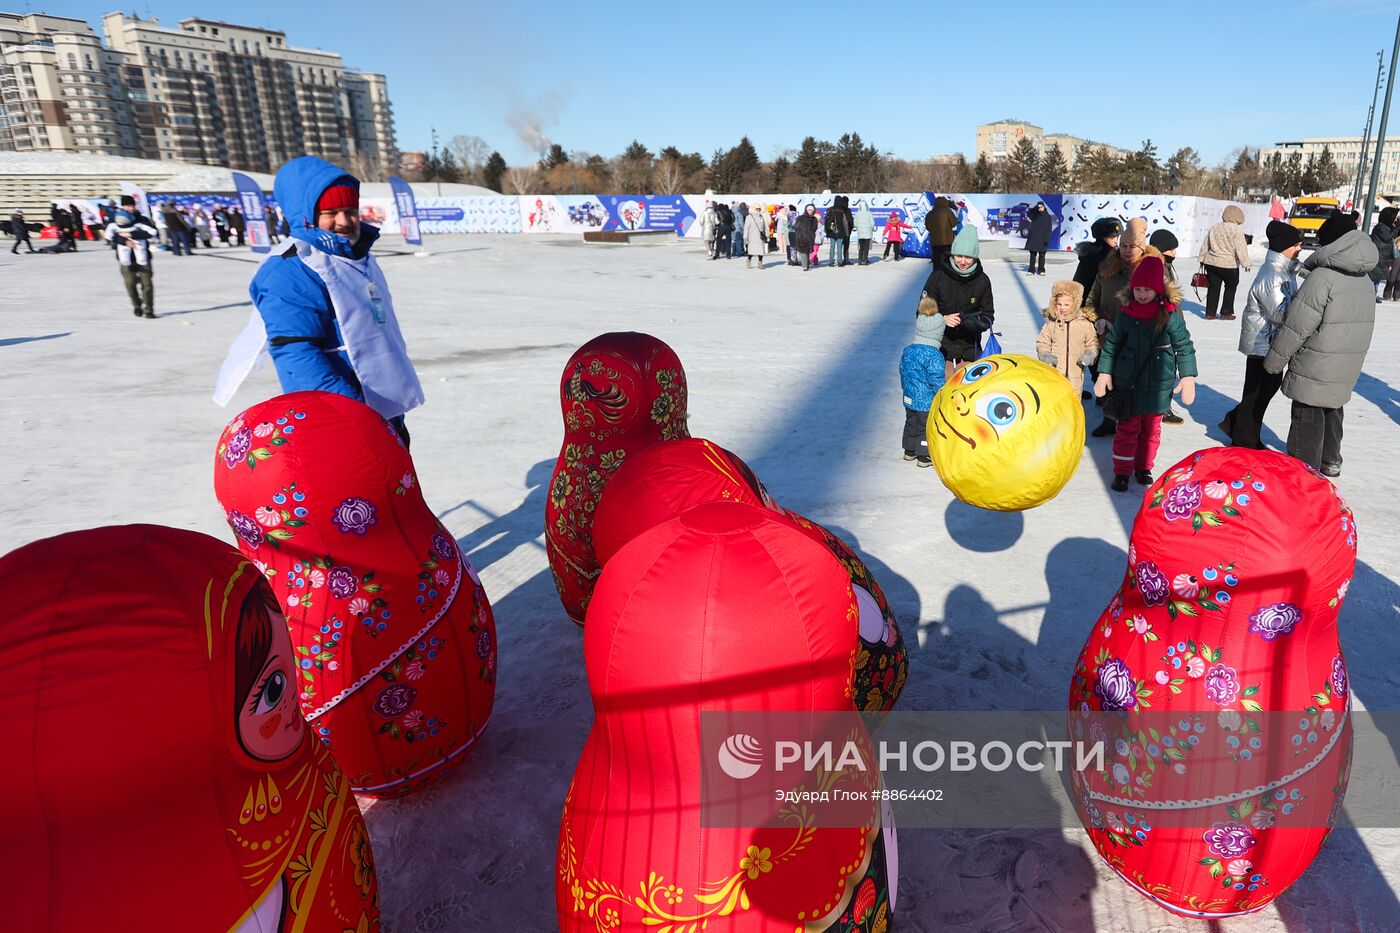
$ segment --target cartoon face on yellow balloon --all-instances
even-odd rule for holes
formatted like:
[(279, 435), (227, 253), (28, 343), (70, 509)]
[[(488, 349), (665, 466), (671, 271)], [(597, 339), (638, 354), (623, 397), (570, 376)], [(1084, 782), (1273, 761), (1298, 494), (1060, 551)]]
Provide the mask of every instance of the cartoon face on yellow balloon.
[(1009, 354), (986, 357), (960, 367), (935, 397), (926, 427), (930, 456), (944, 484), (963, 502), (997, 511), (1018, 511), (1036, 507), (1057, 495), (1076, 470), (1084, 443), (1084, 417), (1078, 390), (1053, 367), (1023, 355)]

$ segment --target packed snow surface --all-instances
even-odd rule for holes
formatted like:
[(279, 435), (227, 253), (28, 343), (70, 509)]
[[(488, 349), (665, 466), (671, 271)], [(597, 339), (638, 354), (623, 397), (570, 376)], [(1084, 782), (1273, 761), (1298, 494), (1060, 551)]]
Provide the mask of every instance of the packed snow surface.
[[(564, 616), (553, 591), (541, 538), (546, 488), (562, 436), (557, 381), (572, 350), (601, 332), (636, 328), (672, 344), (688, 374), (692, 431), (745, 457), (781, 502), (838, 530), (869, 559), (911, 645), (910, 678), (900, 710), (1053, 708), (1063, 702), (1080, 644), (1120, 580), (1138, 496), (1108, 490), (1109, 441), (1090, 439), (1077, 474), (1057, 500), (1026, 514), (994, 515), (955, 502), (933, 473), (901, 459), (897, 357), (912, 335), (912, 308), (929, 265), (917, 259), (803, 273), (772, 258), (762, 273), (737, 260), (706, 262), (699, 243), (669, 240), (641, 246), (586, 246), (574, 238), (446, 236), (429, 238), (426, 258), (390, 240), (380, 254), (429, 402), (408, 418), (422, 489), (481, 571), (499, 625), (500, 665), (496, 708), (483, 740), (457, 775), (417, 797), (367, 806), (388, 930), (552, 930), (556, 839), (563, 796), (592, 719), (578, 629)], [(216, 371), (231, 340), (247, 321), (254, 256), (236, 248), (155, 259), (157, 321), (133, 318), (111, 252), (85, 242), (77, 255), (0, 256), (0, 552), (63, 531), (112, 523), (157, 522), (231, 539), (211, 489), (211, 464), (219, 429), (241, 407), (279, 393), (271, 368), (252, 377), (227, 411), (209, 401)], [(958, 831), (901, 830), (898, 930), (1206, 930), (1152, 906), (1109, 872), (1078, 830)], [(1385, 305), (1355, 398), (1347, 407), (1342, 490), (1359, 518), (1361, 557), (1340, 625), (1358, 707), (1400, 710), (1400, 504), (1395, 473), (1400, 444), (1400, 305)], [(1264, 912), (1225, 924), (1240, 931), (1393, 930), (1400, 914), (1400, 831), (1340, 829), (1302, 880)], [(1200, 392), (1182, 427), (1163, 426), (1159, 471), (1196, 449), (1221, 443), (1217, 424), (1243, 383), (1238, 322), (1206, 322), (1188, 287), (1188, 320), (1200, 359)], [(1007, 351), (1031, 353), (1052, 281), (1072, 274), (1071, 257), (1052, 254), (1044, 279), (1022, 275), (1016, 252), (986, 262), (995, 290), (997, 328)], [(1276, 399), (1264, 437), (1277, 449), (1288, 432), (1288, 401)], [(1196, 264), (1181, 260), (1183, 281)]]

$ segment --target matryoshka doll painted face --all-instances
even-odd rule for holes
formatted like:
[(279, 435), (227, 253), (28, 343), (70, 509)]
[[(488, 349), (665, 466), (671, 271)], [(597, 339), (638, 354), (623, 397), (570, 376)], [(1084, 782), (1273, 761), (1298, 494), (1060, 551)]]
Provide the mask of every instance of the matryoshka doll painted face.
[(306, 724), (296, 700), (292, 646), (285, 621), (267, 587), (258, 587), (250, 591), (240, 614), (235, 664), (236, 727), (239, 744), (246, 753), (259, 761), (274, 762), (283, 760), (298, 750), (306, 732)]
[(214, 489), (243, 553), (264, 573), (285, 616), (274, 616), (291, 641), (241, 638), (238, 671), (240, 743), (245, 752), (264, 761), (283, 753), (298, 737), (298, 706), (310, 732), (331, 750), (359, 796), (391, 797), (415, 792), (461, 766), (489, 718), (495, 685), (496, 642), (490, 604), (471, 566), (424, 500), (412, 459), (397, 432), (366, 404), (333, 393), (299, 391), (250, 406), (223, 430), (214, 462)]
[[(10, 724), (8, 760), (28, 764), (0, 771), (0, 791), (9, 803), (0, 867), (13, 892), (7, 906), (7, 927), (65, 933), (99, 929), (312, 930), (373, 929), (378, 919), (377, 882), (364, 824), (347, 780), (298, 716), (295, 703), (279, 685), (287, 677), (290, 642), (262, 576), (231, 547), (204, 534), (139, 524), (82, 531), (40, 541), (0, 558), (0, 584), (10, 596), (0, 628), (0, 662), (8, 674), (0, 686), (0, 717)], [(159, 699), (155, 710), (139, 711), (130, 700), (134, 683)], [(70, 676), (54, 676), (56, 658)]]
[(935, 398), (926, 429), (931, 458), (944, 484), (962, 501), (984, 508), (1003, 511), (1019, 511), (1039, 505), (1058, 494), (1077, 468), (1084, 441), (1084, 417), (1077, 393), (1054, 368), (1024, 355), (1007, 354), (985, 357), (958, 368)]

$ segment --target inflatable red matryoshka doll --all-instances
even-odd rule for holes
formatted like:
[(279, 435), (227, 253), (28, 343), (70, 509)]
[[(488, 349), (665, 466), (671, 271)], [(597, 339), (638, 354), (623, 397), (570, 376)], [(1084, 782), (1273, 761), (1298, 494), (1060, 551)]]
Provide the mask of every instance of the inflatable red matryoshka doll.
[[(878, 808), (871, 803), (848, 829), (813, 826), (788, 810), (760, 829), (706, 826), (702, 816), (702, 773), (709, 763), (702, 742), (702, 714), (747, 711), (844, 711), (859, 722), (851, 709), (852, 627), (857, 612), (849, 581), (829, 553), (766, 508), (711, 501), (640, 534), (612, 556), (601, 575), (585, 626), (584, 651), (596, 717), (565, 802), (556, 875), (557, 918), (563, 931), (654, 930), (763, 931), (884, 929), (889, 921), (889, 882)], [(878, 777), (871, 771), (840, 775), (833, 788), (869, 790)]]
[(686, 377), (678, 357), (668, 345), (651, 335), (633, 332), (600, 334), (576, 351), (566, 365), (559, 385), (564, 424), (564, 442), (551, 480), (546, 505), (545, 538), (552, 575), (566, 614), (582, 626), (600, 565), (593, 551), (592, 532), (594, 512), (608, 478), (627, 458), (660, 441), (688, 437)]
[(1254, 912), (1275, 899), (1303, 874), (1320, 850), (1342, 805), (1350, 763), (1349, 685), (1337, 630), (1338, 615), (1355, 567), (1357, 531), (1354, 517), (1329, 481), (1292, 458), (1277, 453), (1225, 448), (1199, 452), (1178, 463), (1148, 490), (1132, 532), (1125, 581), (1087, 639), (1071, 680), (1069, 720), (1072, 738), (1104, 743), (1104, 765), (1073, 774), (1077, 803), (1097, 851), (1125, 881), (1159, 905), (1184, 917), (1218, 918)]
[(632, 456), (612, 476), (598, 506), (593, 526), (593, 543), (599, 562), (604, 563), (636, 535), (703, 502), (732, 501), (768, 508), (789, 519), (795, 527), (830, 551), (840, 562), (850, 578), (859, 606), (858, 634), (860, 643), (855, 672), (855, 707), (862, 712), (890, 711), (902, 690), (907, 677), (908, 657), (896, 620), (881, 589), (864, 563), (848, 545), (821, 525), (778, 505), (744, 460), (706, 439), (689, 438), (658, 444)]
[(74, 933), (107, 929), (335, 932), (378, 929), (378, 888), (368, 836), (348, 781), (322, 745), (314, 741), (295, 703), (292, 647), (273, 598), (262, 576), (229, 545), (196, 532), (138, 524), (75, 532), (29, 544), (0, 559), (0, 584), (7, 595), (0, 642), (0, 712), (11, 748), (0, 776), (5, 805), (0, 865), (7, 888), (6, 929)]
[(297, 659), (296, 695), (315, 735), (330, 747), (358, 794), (391, 798), (415, 791), (455, 770), (486, 726), (494, 696), (497, 645), (491, 608), (474, 569), (423, 499), (411, 459), (396, 430), (363, 403), (333, 393), (301, 392), (277, 397), (247, 409), (224, 428), (214, 462), (214, 489), (242, 551), (263, 570), (285, 612)]

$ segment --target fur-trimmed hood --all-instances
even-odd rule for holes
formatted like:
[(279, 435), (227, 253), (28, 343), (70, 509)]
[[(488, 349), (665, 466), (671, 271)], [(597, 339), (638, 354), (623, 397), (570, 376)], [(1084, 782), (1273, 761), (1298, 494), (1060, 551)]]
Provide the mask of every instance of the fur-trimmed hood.
[[(1078, 282), (1067, 280), (1053, 283), (1048, 307), (1042, 310), (1045, 320), (1060, 323), (1066, 323), (1081, 319), (1092, 322), (1097, 320), (1097, 315), (1093, 308), (1082, 307), (1084, 292), (1083, 286)], [(1062, 318), (1055, 314), (1054, 310), (1057, 298), (1062, 295), (1067, 295), (1071, 298), (1073, 307), (1071, 314), (1068, 318)]]

